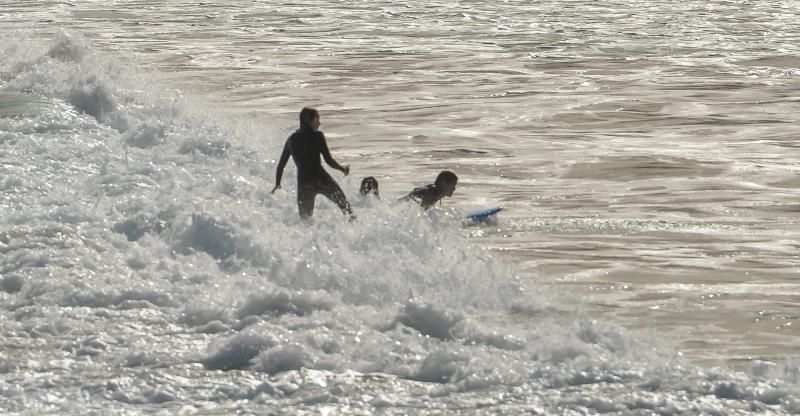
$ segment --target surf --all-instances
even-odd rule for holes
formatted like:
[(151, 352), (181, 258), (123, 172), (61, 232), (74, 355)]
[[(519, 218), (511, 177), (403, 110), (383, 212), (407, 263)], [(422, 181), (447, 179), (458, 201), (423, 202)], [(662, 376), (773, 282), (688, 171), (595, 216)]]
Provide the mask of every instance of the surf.
[[(559, 412), (566, 408), (589, 412), (719, 413), (724, 411), (788, 413), (798, 411), (796, 364), (757, 363), (748, 373), (692, 367), (661, 338), (634, 333), (618, 325), (581, 315), (579, 301), (542, 285), (524, 284), (512, 265), (466, 238), (461, 227), (462, 213), (443, 209), (431, 215), (410, 204), (366, 206), (351, 223), (332, 206), (321, 203), (311, 226), (299, 220), (292, 196), (270, 197), (275, 152), (284, 139), (275, 125), (230, 123), (198, 111), (186, 99), (143, 81), (147, 76), (124, 68), (77, 36), (64, 33), (48, 44), (3, 40), (1, 91), (41, 104), (35, 112), (0, 118), (4, 175), (4, 207), (8, 209), (0, 230), (4, 342), (0, 359), (4, 392), (0, 406), (18, 412), (40, 409), (63, 413), (114, 408), (136, 411), (195, 409), (229, 412), (242, 408), (258, 413), (278, 406), (300, 412), (332, 408), (368, 412), (397, 408), (406, 411), (453, 409), (504, 412)], [(251, 139), (256, 131), (267, 132), (257, 147)]]

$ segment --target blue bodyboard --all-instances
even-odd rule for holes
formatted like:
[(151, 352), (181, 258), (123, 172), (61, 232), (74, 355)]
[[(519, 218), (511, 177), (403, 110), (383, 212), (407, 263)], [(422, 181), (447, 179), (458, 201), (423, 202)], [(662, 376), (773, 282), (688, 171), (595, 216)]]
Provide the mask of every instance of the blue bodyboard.
[(494, 207), (492, 208), (484, 209), (473, 211), (466, 214), (466, 218), (475, 221), (481, 221), (493, 216), (504, 209), (501, 207)]

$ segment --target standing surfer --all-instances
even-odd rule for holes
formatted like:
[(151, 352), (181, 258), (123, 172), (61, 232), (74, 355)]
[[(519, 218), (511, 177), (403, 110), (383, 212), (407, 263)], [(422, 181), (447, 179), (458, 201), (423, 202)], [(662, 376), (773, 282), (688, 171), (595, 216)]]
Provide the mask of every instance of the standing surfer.
[(276, 184), (271, 193), (281, 188), (281, 181), (284, 169), (291, 154), (297, 169), (297, 199), (300, 218), (310, 218), (313, 214), (315, 199), (317, 194), (322, 194), (332, 201), (346, 214), (352, 215), (352, 208), (345, 195), (337, 183), (324, 169), (321, 164), (320, 154), (329, 166), (342, 172), (345, 176), (349, 174), (349, 166), (340, 164), (334, 160), (330, 153), (324, 134), (319, 130), (320, 122), (320, 116), (316, 109), (306, 107), (302, 109), (299, 116), (301, 126), (287, 139), (277, 167), (276, 176)]

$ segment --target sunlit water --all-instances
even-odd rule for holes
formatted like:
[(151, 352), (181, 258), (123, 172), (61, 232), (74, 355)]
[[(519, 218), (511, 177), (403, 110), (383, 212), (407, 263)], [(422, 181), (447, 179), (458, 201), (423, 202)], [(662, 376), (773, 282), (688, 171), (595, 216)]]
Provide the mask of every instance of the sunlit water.
[[(89, 2), (0, 3), (0, 188), (1, 410), (26, 414), (146, 413), (229, 414), (234, 412), (439, 414), (449, 412), (523, 414), (781, 414), (799, 412), (797, 346), (800, 287), (800, 185), (796, 131), (800, 59), (796, 2), (353, 2)], [(293, 167), (285, 175), (284, 191), (270, 196), (278, 151), (303, 105), (317, 106), (334, 155), (353, 170), (350, 177), (334, 174), (353, 200), (359, 218), (348, 223), (331, 204), (319, 200), (314, 224), (302, 224), (295, 211)], [(455, 196), (425, 215), (412, 205), (389, 203), (447, 168), (461, 177)], [(463, 211), (497, 205), (506, 207), (494, 224), (463, 224)], [(355, 194), (361, 176), (377, 176), (385, 201), (361, 200)]]

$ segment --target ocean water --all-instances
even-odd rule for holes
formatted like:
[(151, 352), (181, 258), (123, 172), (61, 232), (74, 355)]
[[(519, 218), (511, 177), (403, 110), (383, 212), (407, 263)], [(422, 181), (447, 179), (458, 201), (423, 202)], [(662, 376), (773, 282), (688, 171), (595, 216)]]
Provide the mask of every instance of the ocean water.
[[(0, 2), (0, 414), (301, 414), (779, 415), (800, 413), (800, 351), (797, 346), (800, 293), (800, 187), (796, 122), (800, 71), (797, 2), (515, 1), (173, 2), (96, 0), (84, 2)], [(313, 224), (299, 221), (294, 200), (294, 168), (286, 169), (282, 191), (272, 195), (276, 157), (304, 105), (317, 106), (335, 158), (351, 167), (351, 176), (334, 175), (351, 198), (358, 217), (350, 222), (328, 201), (318, 200)], [(428, 213), (394, 199), (433, 179), (440, 169), (453, 169), (461, 178), (456, 194)], [(495, 222), (475, 225), (461, 220), (468, 210), (498, 205), (505, 207)], [(382, 199), (361, 199), (356, 193), (361, 176), (379, 179)]]

